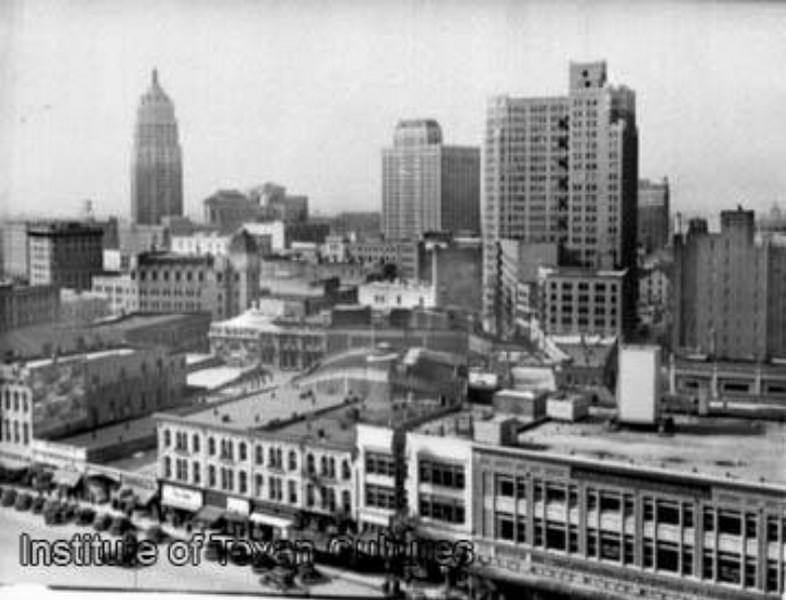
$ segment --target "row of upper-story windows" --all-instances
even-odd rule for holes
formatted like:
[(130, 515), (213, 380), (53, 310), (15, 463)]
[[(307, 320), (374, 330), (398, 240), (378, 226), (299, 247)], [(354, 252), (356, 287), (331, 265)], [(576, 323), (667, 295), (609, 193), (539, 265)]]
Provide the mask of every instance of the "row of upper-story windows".
[[(267, 458), (263, 444), (254, 444), (253, 449), (253, 460), (255, 464), (273, 469), (296, 471), (300, 468), (298, 452), (292, 449), (286, 453), (286, 465), (284, 461), (284, 451), (280, 448), (272, 446), (267, 447)], [(217, 440), (215, 436), (207, 436), (207, 456), (217, 456), (223, 459), (245, 461), (249, 458), (249, 447), (246, 441), (235, 441), (229, 438), (222, 438)], [(195, 433), (190, 435), (191, 442), (189, 447), (189, 435), (185, 432), (174, 432), (174, 450), (199, 452), (201, 448), (201, 439), (199, 434)], [(338, 478), (336, 458), (325, 455), (319, 457), (319, 475), (334, 479)], [(308, 474), (317, 474), (317, 462), (313, 452), (306, 453), (305, 469)], [(341, 464), (340, 478), (346, 480), (351, 478), (351, 467), (348, 459), (342, 459)], [(168, 428), (163, 429), (163, 447), (168, 448), (172, 447), (173, 441), (172, 431)]]
[(27, 391), (13, 390), (6, 387), (3, 391), (3, 395), (4, 409), (7, 411), (16, 411), (29, 412), (29, 400), (31, 393)]
[(21, 435), (20, 432), (20, 421), (13, 419), (4, 418), (2, 424), (2, 432), (0, 432), (1, 438), (5, 442), (10, 443), (26, 445), (30, 444), (30, 427), (29, 423), (23, 422), (21, 424)]

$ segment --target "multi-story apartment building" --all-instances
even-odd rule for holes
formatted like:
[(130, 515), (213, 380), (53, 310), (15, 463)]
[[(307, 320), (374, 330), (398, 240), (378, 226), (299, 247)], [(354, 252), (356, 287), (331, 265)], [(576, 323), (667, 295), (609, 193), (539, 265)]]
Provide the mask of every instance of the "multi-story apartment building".
[(161, 348), (121, 348), (0, 365), (0, 415), (2, 419), (2, 436), (0, 451), (29, 459), (33, 438), (51, 439), (150, 414), (154, 411), (180, 405), (185, 384), (185, 357)]
[(645, 255), (667, 245), (670, 237), (670, 209), (669, 186), (668, 180), (664, 178), (661, 182), (654, 182), (647, 179), (640, 180), (638, 186), (638, 213), (637, 220), (638, 224), (637, 243)]
[(244, 398), (230, 400), (189, 415), (158, 414), (159, 477), (162, 485), (162, 502), (167, 512), (175, 518), (196, 518), (210, 512), (232, 512), (237, 525), (257, 536), (286, 536), (289, 529), (305, 519), (336, 521), (340, 512), (351, 518), (354, 504), (354, 475), (351, 467), (355, 433), (350, 426), (354, 404), (346, 403), (346, 391), (342, 387), (317, 393), (286, 387), (266, 390)]
[[(491, 327), (498, 295), (502, 293), (498, 284), (498, 264), (493, 246), (501, 240), (512, 239), (538, 243), (549, 242), (563, 246), (567, 262), (594, 268), (613, 269), (626, 268), (634, 276), (636, 255), (636, 214), (638, 175), (638, 137), (635, 115), (635, 93), (627, 87), (611, 87), (607, 82), (605, 62), (592, 63), (571, 63), (569, 71), (569, 91), (567, 96), (544, 98), (525, 98), (495, 97), (490, 102), (487, 115), (484, 186), (486, 201), (484, 220), (485, 258), (484, 311)], [(630, 303), (635, 307), (635, 288), (631, 288)]]
[(398, 123), (395, 130), (393, 147), (383, 149), (382, 232), (387, 240), (418, 239), (429, 231), (480, 231), (480, 148), (443, 145), (441, 127), (434, 120), (405, 120)]
[(132, 261), (130, 272), (93, 277), (93, 291), (105, 294), (109, 298), (112, 311), (116, 313), (147, 312), (209, 312), (216, 318), (223, 319), (239, 314), (250, 307), (259, 294), (259, 270), (260, 260), (251, 236), (242, 232), (233, 237), (226, 256), (173, 254), (168, 252), (153, 252), (140, 254)]
[(624, 308), (623, 295), (625, 276), (625, 271), (593, 271), (581, 268), (562, 267), (562, 268), (539, 268), (540, 308), (540, 316), (541, 326), (546, 335), (597, 335), (620, 338), (623, 331)]
[(60, 316), (60, 290), (55, 286), (42, 285), (38, 286), (17, 286), (7, 282), (0, 282), (0, 333), (31, 325), (57, 321)]
[(100, 227), (78, 222), (53, 221), (30, 224), (27, 229), (28, 267), (28, 278), (31, 285), (51, 285), (78, 290), (90, 289), (92, 276), (102, 272), (103, 254), (102, 239), (103, 231)]
[(786, 261), (786, 246), (766, 237), (758, 242), (755, 235), (754, 212), (740, 209), (721, 212), (721, 233), (708, 233), (705, 223), (692, 221), (686, 235), (675, 236), (673, 290), (674, 304), (673, 351), (686, 349), (726, 359), (765, 360), (770, 357), (786, 355)]

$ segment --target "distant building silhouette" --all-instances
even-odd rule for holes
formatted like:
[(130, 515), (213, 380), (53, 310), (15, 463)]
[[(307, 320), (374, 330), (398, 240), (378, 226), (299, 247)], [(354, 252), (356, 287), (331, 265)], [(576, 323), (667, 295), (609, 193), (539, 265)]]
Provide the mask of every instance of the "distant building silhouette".
[(137, 114), (131, 172), (132, 220), (137, 223), (147, 225), (157, 225), (165, 215), (183, 215), (182, 181), (182, 163), (181, 150), (178, 139), (178, 129), (174, 111), (174, 105), (159, 84), (156, 69), (152, 73), (151, 86), (141, 99)]
[(423, 234), (434, 231), (463, 231), (480, 232), (480, 148), (444, 145), (439, 124), (433, 120), (405, 120), (398, 123), (395, 130), (393, 147), (383, 149), (382, 230), (387, 240), (419, 239)]

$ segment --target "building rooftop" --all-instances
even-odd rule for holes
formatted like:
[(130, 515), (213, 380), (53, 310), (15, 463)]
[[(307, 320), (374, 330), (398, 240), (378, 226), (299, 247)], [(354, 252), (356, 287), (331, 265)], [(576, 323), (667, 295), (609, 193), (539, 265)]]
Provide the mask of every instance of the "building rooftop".
[(161, 327), (170, 323), (202, 317), (209, 320), (209, 314), (199, 315), (192, 313), (149, 314), (137, 313), (128, 316), (97, 322), (87, 326), (78, 326), (72, 323), (42, 324), (17, 329), (0, 334), (0, 356), (12, 351), (17, 356), (30, 358), (51, 355), (52, 351), (59, 347), (62, 354), (71, 354), (83, 348), (95, 349), (120, 346), (124, 344), (125, 337), (132, 330), (144, 327)]
[(149, 436), (155, 436), (156, 430), (155, 420), (150, 416), (139, 418), (101, 427), (79, 434), (55, 440), (59, 444), (64, 444), (76, 447), (90, 449), (102, 448), (126, 441), (133, 440)]
[(237, 430), (247, 430), (268, 427), (278, 422), (283, 422), (306, 413), (343, 404), (346, 396), (343, 392), (334, 394), (322, 393), (314, 395), (307, 394), (302, 390), (290, 385), (283, 386), (266, 388), (241, 397), (214, 404), (202, 410), (196, 410), (182, 417), (191, 423), (222, 427)]
[(688, 474), (699, 474), (733, 480), (758, 482), (762, 479), (771, 484), (786, 485), (786, 470), (783, 465), (783, 457), (786, 453), (786, 423), (758, 421), (743, 419), (676, 416), (674, 436), (661, 436), (653, 431), (624, 428), (614, 432), (605, 425), (606, 417), (595, 412), (587, 421), (576, 423), (547, 422), (519, 434), (519, 443), (522, 448), (580, 457), (598, 462), (613, 462), (642, 467), (656, 468)]
[[(56, 362), (63, 363), (79, 359), (83, 359), (87, 361), (91, 361), (114, 356), (125, 356), (133, 354), (136, 350), (132, 348), (115, 348), (111, 349), (84, 353), (79, 353), (68, 355), (62, 355), (57, 357)], [(27, 369), (34, 369), (55, 363), (55, 357), (49, 357), (24, 362)]]
[(250, 371), (254, 369), (223, 366), (210, 367), (194, 371), (188, 374), (186, 380), (188, 386), (203, 388), (207, 390), (212, 390), (220, 388), (230, 384), (240, 379)]

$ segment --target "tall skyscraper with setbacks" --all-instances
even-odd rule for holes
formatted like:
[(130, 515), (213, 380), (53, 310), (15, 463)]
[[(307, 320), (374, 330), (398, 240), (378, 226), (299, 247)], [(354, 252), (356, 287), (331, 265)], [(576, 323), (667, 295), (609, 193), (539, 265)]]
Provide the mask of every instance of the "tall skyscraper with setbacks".
[(157, 70), (153, 69), (151, 86), (142, 97), (138, 108), (131, 171), (132, 221), (141, 224), (158, 224), (162, 216), (183, 214), (182, 182), (182, 163), (181, 150), (178, 139), (178, 128), (173, 104), (159, 84)]

